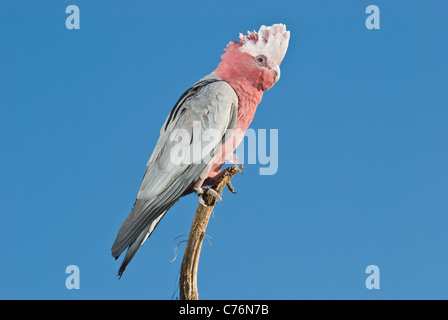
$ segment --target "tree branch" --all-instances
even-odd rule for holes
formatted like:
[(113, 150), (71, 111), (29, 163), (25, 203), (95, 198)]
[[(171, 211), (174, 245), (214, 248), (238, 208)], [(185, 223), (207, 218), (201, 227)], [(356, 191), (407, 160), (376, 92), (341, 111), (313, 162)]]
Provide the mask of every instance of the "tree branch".
[[(216, 199), (211, 195), (204, 193), (203, 195), (203, 199), (207, 206), (206, 207), (200, 204), (198, 206), (193, 220), (188, 241), (183, 258), (180, 275), (180, 300), (198, 300), (197, 277), (197, 271), (202, 244), (209, 219), (216, 203)], [(233, 166), (227, 169), (225, 173), (212, 187), (216, 192), (221, 193), (223, 189), (227, 186), (232, 193), (235, 193), (230, 181), (236, 174), (244, 169), (242, 165), (238, 166)]]

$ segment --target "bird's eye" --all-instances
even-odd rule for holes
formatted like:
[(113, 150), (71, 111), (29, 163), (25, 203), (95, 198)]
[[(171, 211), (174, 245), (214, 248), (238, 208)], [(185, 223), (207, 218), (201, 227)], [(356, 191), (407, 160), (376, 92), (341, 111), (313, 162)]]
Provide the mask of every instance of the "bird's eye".
[(257, 63), (261, 66), (265, 66), (267, 61), (266, 57), (263, 55), (258, 55), (255, 59)]

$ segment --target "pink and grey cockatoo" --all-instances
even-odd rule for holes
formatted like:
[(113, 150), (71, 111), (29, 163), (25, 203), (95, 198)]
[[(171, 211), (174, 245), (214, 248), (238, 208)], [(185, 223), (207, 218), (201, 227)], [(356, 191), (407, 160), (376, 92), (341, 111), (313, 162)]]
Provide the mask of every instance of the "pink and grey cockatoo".
[[(181, 197), (194, 192), (200, 196), (205, 192), (221, 197), (209, 187), (219, 175), (225, 161), (232, 158), (233, 153), (243, 138), (245, 133), (253, 119), (258, 105), (262, 98), (264, 91), (270, 89), (280, 78), (280, 65), (287, 51), (290, 35), (284, 24), (275, 24), (269, 27), (261, 26), (258, 32), (250, 32), (246, 35), (240, 34), (240, 41), (233, 41), (228, 44), (216, 70), (198, 81), (181, 96), (171, 111), (161, 129), (159, 139), (149, 160), (133, 209), (120, 228), (112, 249), (112, 256), (117, 259), (123, 251), (128, 249), (118, 272), (120, 277), (137, 251), (149, 237), (165, 214)], [(210, 141), (200, 146), (212, 155), (207, 161), (181, 162), (172, 160), (173, 150), (179, 147), (179, 140), (172, 136), (179, 132), (189, 133), (188, 144), (192, 145), (199, 140)], [(219, 133), (219, 139), (202, 139), (198, 135), (206, 136), (210, 128)], [(199, 122), (199, 128), (193, 128)]]

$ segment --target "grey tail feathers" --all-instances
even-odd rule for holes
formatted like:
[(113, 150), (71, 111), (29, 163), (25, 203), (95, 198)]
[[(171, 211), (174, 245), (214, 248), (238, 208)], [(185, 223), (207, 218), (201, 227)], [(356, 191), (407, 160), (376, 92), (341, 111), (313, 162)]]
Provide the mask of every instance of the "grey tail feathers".
[[(151, 234), (159, 222), (163, 217), (166, 212), (166, 211), (161, 214), (152, 222), (150, 227), (139, 235), (137, 239), (132, 243), (129, 246), (127, 250), (124, 258), (120, 266), (118, 273), (118, 277), (121, 278), (128, 265), (140, 247), (141, 247)], [(114, 258), (117, 260), (118, 256)]]
[[(160, 212), (154, 215), (151, 220), (148, 227), (141, 232), (137, 237), (128, 247), (124, 258), (121, 264), (117, 275), (120, 279), (127, 267), (138, 250), (142, 246), (152, 233), (158, 224), (165, 214), (179, 199), (175, 199), (175, 200), (163, 206), (156, 211)], [(115, 253), (113, 249), (113, 256), (115, 257), (116, 261), (121, 253), (120, 251), (116, 252)]]
[[(165, 210), (160, 214), (159, 214), (157, 218), (153, 220), (148, 228), (139, 235), (135, 241), (130, 244), (127, 250), (124, 258), (121, 264), (117, 274), (120, 279), (127, 267), (138, 250), (142, 246), (152, 233), (158, 224), (165, 214), (167, 210)], [(117, 260), (118, 256), (114, 258)]]
[[(128, 265), (141, 245), (143, 244), (146, 232), (143, 232), (128, 248), (126, 252), (125, 256), (122, 262), (118, 271), (118, 276), (120, 280), (122, 276)], [(118, 257), (114, 258), (118, 260)]]

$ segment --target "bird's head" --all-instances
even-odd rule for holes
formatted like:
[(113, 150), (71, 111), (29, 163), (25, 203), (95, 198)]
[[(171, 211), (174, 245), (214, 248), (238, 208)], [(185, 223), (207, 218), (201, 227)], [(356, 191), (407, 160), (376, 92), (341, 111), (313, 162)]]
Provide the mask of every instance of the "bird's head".
[(221, 56), (222, 60), (216, 71), (223, 80), (234, 82), (243, 81), (249, 84), (259, 90), (266, 90), (272, 87), (280, 78), (280, 65), (286, 53), (289, 44), (290, 32), (286, 30), (286, 26), (282, 24), (275, 24), (269, 27), (261, 26), (258, 32), (248, 32), (248, 35), (240, 34), (240, 41), (234, 41), (230, 42), (225, 50), (226, 52)]

